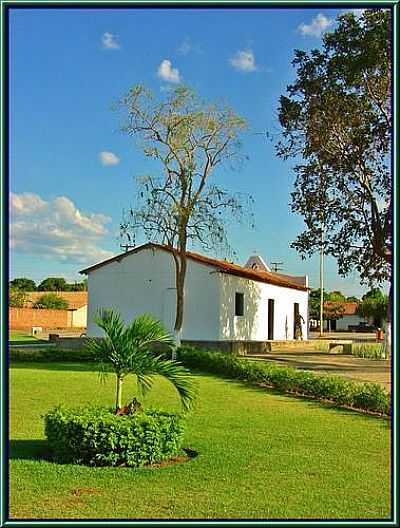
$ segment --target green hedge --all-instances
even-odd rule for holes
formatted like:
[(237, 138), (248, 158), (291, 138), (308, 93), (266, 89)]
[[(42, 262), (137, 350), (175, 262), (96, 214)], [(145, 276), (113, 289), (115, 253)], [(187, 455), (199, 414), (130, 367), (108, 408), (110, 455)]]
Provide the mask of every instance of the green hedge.
[(132, 415), (117, 416), (112, 409), (93, 407), (80, 408), (76, 409), (58, 407), (45, 415), (45, 433), (55, 462), (85, 464), (93, 466), (121, 466), (140, 467), (146, 464), (157, 463), (175, 456), (180, 453), (184, 430), (182, 416), (160, 411), (148, 411)]
[(39, 349), (27, 348), (9, 348), (9, 361), (44, 362), (60, 361), (71, 362), (80, 361), (78, 362), (94, 361), (93, 356), (87, 351), (83, 349), (60, 349), (56, 346), (52, 347), (48, 347)]
[(270, 362), (248, 360), (234, 355), (215, 351), (204, 351), (189, 347), (181, 347), (178, 351), (178, 360), (189, 368), (196, 368), (202, 371), (213, 373), (228, 377), (270, 386), (283, 392), (294, 393), (312, 397), (321, 400), (328, 400), (340, 406), (347, 406), (387, 415), (390, 414), (390, 396), (381, 385), (372, 383), (358, 383), (342, 377), (321, 375), (315, 374), (311, 372), (288, 367), (283, 367)]

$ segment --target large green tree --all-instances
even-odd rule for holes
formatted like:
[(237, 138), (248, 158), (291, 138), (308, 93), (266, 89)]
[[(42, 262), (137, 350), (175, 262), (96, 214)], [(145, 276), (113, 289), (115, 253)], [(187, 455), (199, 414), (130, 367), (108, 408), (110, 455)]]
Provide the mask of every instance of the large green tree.
[(386, 9), (366, 9), (360, 18), (351, 13), (339, 15), (335, 30), (324, 35), (321, 49), (313, 49), (309, 52), (296, 50), (293, 64), (296, 69), (296, 79), (287, 88), (287, 94), (280, 98), (279, 117), (282, 133), (277, 146), (277, 154), (284, 159), (292, 158), (299, 162), (295, 168), (296, 177), (291, 203), (291, 210), (303, 216), (306, 228), (292, 244), (304, 257), (320, 250), (324, 231), (323, 251), (336, 257), (340, 274), (344, 276), (356, 269), (364, 283), (379, 283), (390, 278), (392, 250), (392, 205), (390, 160), (392, 123), (391, 118), (391, 72), (390, 55), (391, 27), (390, 12)]
[(12, 280), (11, 280), (9, 284), (10, 288), (17, 289), (17, 290), (30, 292), (31, 291), (36, 291), (36, 285), (34, 280), (27, 278), (23, 277), (21, 278), (16, 278)]
[(224, 164), (233, 164), (240, 156), (239, 137), (246, 127), (246, 122), (231, 109), (204, 102), (189, 88), (180, 86), (167, 95), (163, 101), (156, 100), (151, 92), (141, 86), (135, 86), (121, 102), (124, 114), (129, 116), (123, 132), (138, 139), (140, 147), (146, 156), (156, 162), (158, 169), (155, 175), (148, 175), (140, 178), (135, 207), (125, 214), (120, 230), (135, 245), (135, 235), (140, 231), (148, 240), (162, 242), (171, 249), (175, 265), (176, 302), (175, 337), (179, 344), (184, 312), (184, 290), (187, 267), (187, 246), (195, 244), (214, 251), (217, 246), (227, 244), (225, 224), (233, 218), (239, 218), (247, 208), (249, 197), (234, 195), (217, 185), (214, 173)]
[(68, 291), (68, 285), (65, 279), (66, 278), (58, 277), (48, 277), (41, 282), (38, 287), (39, 292), (40, 291)]
[(383, 322), (387, 320), (388, 314), (388, 306), (389, 300), (387, 295), (377, 288), (373, 288), (363, 296), (362, 300), (357, 308), (357, 312), (360, 316), (368, 319), (372, 319), (374, 326), (382, 328), (383, 326)]

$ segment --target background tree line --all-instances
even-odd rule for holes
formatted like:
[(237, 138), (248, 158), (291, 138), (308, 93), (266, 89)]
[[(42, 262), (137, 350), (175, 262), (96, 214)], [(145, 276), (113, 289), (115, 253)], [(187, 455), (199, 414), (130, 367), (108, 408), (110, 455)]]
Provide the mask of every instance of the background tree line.
[(39, 297), (36, 301), (29, 305), (29, 307), (43, 309), (68, 309), (69, 305), (68, 301), (55, 293), (58, 292), (72, 292), (87, 291), (87, 278), (81, 282), (69, 283), (63, 278), (59, 277), (49, 277), (41, 281), (37, 286), (34, 280), (23, 277), (14, 279), (9, 282), (9, 307), (20, 308), (27, 307), (29, 300), (29, 292), (35, 292), (39, 291), (48, 292)]
[[(337, 320), (344, 316), (345, 308), (345, 303), (356, 302), (357, 304), (356, 314), (371, 321), (374, 327), (380, 328), (383, 326), (383, 322), (387, 320), (387, 316), (389, 300), (388, 295), (378, 288), (372, 288), (360, 299), (354, 296), (345, 297), (340, 291), (324, 292), (324, 297), (325, 301), (323, 311), (323, 320)], [(320, 314), (320, 289), (314, 289), (310, 291), (309, 300), (309, 315), (310, 319), (319, 320)]]

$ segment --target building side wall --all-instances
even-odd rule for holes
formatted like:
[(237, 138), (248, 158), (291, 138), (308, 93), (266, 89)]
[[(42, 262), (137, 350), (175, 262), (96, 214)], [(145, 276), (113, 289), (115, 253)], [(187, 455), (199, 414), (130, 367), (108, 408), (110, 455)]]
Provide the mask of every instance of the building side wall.
[(74, 327), (78, 327), (83, 328), (87, 326), (87, 305), (85, 305), (78, 309), (72, 311), (72, 326)]
[[(87, 335), (92, 336), (102, 336), (101, 330), (94, 324), (93, 317), (98, 308), (111, 308), (120, 312), (125, 322), (129, 322), (140, 314), (147, 313), (158, 319), (172, 332), (175, 320), (176, 306), (175, 271), (172, 255), (164, 251), (150, 248), (124, 257), (120, 262), (115, 261), (88, 274), (88, 320)], [(211, 267), (189, 260), (186, 279), (184, 324), (182, 330), (182, 339), (196, 339), (216, 340), (218, 335), (219, 314), (217, 278), (211, 273)]]
[[(302, 324), (303, 339), (307, 339), (308, 319), (308, 292), (257, 282), (227, 274), (219, 274), (220, 280), (220, 329), (219, 340), (240, 340), (263, 341), (268, 340), (268, 299), (274, 299), (274, 340), (294, 340), (294, 303), (299, 303), (299, 312), (306, 322)], [(235, 316), (235, 292), (244, 293), (244, 316)]]

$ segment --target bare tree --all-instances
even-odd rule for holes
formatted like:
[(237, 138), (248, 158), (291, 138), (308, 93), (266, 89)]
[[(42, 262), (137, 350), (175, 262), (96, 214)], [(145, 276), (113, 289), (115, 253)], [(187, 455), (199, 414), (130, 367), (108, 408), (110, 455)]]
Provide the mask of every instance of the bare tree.
[(139, 85), (133, 88), (121, 103), (124, 110), (128, 112), (128, 121), (122, 130), (129, 135), (137, 137), (145, 155), (159, 162), (162, 170), (158, 176), (147, 176), (140, 178), (136, 206), (125, 214), (121, 226), (121, 232), (132, 242), (139, 231), (149, 240), (159, 242), (169, 247), (172, 253), (175, 265), (176, 293), (176, 313), (174, 331), (179, 345), (183, 322), (184, 304), (184, 290), (187, 267), (187, 244), (197, 244), (206, 249), (213, 249), (217, 246), (227, 245), (226, 222), (233, 217), (239, 220), (251, 209), (251, 197), (240, 194), (232, 194), (209, 181), (216, 168), (227, 162), (232, 163), (241, 159), (239, 136), (246, 128), (246, 121), (228, 108), (206, 103), (200, 100), (195, 92), (186, 87), (178, 87), (161, 102), (155, 100), (151, 92)]

